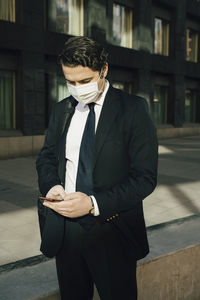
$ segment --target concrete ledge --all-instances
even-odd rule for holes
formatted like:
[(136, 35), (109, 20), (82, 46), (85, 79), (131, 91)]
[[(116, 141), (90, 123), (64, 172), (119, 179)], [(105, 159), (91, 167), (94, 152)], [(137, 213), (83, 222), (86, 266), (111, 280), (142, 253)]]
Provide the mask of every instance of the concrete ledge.
[(34, 298), (27, 299), (30, 300), (60, 300), (59, 292), (58, 291), (54, 291), (54, 292), (48, 294), (48, 293), (38, 297)]
[(159, 128), (157, 129), (158, 139), (175, 138), (180, 137), (191, 136), (200, 135), (200, 126), (190, 126), (192, 127), (182, 128)]
[(11, 158), (29, 156), (33, 155), (37, 155), (43, 144), (44, 140), (44, 136), (43, 135), (41, 136), (27, 136), (7, 137), (0, 137), (0, 159), (4, 159)]
[[(173, 299), (182, 300), (200, 300), (200, 267), (199, 263), (200, 255), (200, 245), (195, 245), (157, 258), (146, 262), (140, 263), (137, 268), (138, 288), (138, 300), (175, 300)], [(60, 300), (58, 291), (53, 292), (39, 297), (28, 299), (31, 300)], [(100, 299), (96, 290), (95, 289), (94, 300), (98, 300)]]
[[(44, 135), (38, 135), (34, 136), (18, 136), (0, 137), (0, 159), (4, 159), (20, 157), (27, 156), (37, 155), (41, 148), (42, 148), (44, 141)], [(161, 139), (181, 137), (187, 136), (191, 136), (200, 135), (200, 126), (190, 126), (192, 127), (182, 128), (172, 128), (174, 127), (166, 128), (158, 128), (157, 130), (158, 138)]]
[(138, 300), (161, 300), (166, 299), (170, 300), (174, 299), (181, 300), (185, 299), (190, 300), (196, 300), (200, 299), (200, 267), (199, 263), (200, 255), (200, 245), (195, 245), (164, 256), (159, 257), (148, 262), (145, 262), (139, 265), (137, 269), (138, 283)]

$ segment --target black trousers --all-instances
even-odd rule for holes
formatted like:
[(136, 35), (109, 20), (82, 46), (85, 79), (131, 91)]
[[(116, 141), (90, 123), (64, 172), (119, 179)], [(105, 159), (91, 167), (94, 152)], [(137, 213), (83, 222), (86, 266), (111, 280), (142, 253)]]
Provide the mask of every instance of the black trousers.
[(85, 231), (78, 223), (65, 221), (65, 236), (62, 248), (56, 258), (57, 273), (60, 288), (61, 300), (91, 300), (93, 297), (94, 282), (98, 291), (101, 300), (120, 300), (124, 299), (129, 300), (133, 300), (137, 299), (136, 268), (136, 262), (133, 251), (129, 247), (127, 242), (122, 235), (115, 227), (112, 223), (99, 224), (95, 224), (93, 228), (89, 231)]

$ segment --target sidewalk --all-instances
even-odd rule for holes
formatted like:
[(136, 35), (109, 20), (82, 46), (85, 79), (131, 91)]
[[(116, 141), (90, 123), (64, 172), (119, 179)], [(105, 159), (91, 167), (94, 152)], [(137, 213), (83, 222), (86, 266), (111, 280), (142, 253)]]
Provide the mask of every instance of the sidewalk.
[[(0, 246), (0, 265), (2, 265), (29, 257), (41, 254), (39, 250), (40, 239), (36, 207), (38, 193), (37, 182), (37, 178), (35, 168), (35, 157), (28, 157), (26, 158), (20, 158), (5, 160), (0, 160), (0, 237), (1, 241)], [(166, 140), (161, 140), (159, 150), (160, 155), (159, 160), (159, 171), (158, 186), (152, 195), (144, 200), (144, 208), (146, 225), (149, 226), (200, 213), (200, 148), (200, 136), (195, 137), (190, 137)]]
[[(35, 169), (35, 157), (27, 157), (0, 161), (0, 241), (0, 266), (40, 254), (39, 250), (40, 240), (37, 216), (36, 205), (38, 192), (37, 187), (37, 179)], [(148, 227), (154, 225), (198, 214), (200, 213), (200, 144), (200, 136), (175, 139), (161, 140), (159, 150), (160, 155), (159, 160), (159, 175), (158, 186), (154, 193), (144, 200), (144, 208), (146, 223)], [(32, 289), (38, 290), (38, 285), (44, 293), (48, 291), (51, 285), (51, 292), (57, 288), (57, 283), (55, 277), (55, 267), (53, 261), (40, 263), (40, 270), (44, 268), (44, 273), (50, 268), (54, 273), (53, 277), (48, 277), (48, 284), (47, 286), (45, 275), (42, 281), (34, 281)], [(13, 273), (17, 278), (21, 278), (20, 272), (14, 269)], [(32, 266), (31, 271), (37, 275), (37, 266)], [(20, 299), (29, 299), (22, 297), (23, 292)], [(9, 273), (4, 275), (10, 277)], [(16, 281), (12, 283), (16, 286)], [(20, 281), (18, 285), (20, 289)], [(6, 298), (1, 300), (7, 300)]]

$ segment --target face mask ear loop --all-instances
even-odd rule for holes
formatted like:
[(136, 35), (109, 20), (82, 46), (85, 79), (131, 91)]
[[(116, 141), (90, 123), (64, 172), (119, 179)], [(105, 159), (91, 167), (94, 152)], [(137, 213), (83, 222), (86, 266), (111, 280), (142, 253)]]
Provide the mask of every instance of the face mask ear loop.
[(100, 73), (99, 78), (102, 79), (103, 79), (104, 75), (103, 77), (103, 66), (100, 71)]
[[(103, 66), (100, 72), (99, 79), (97, 80), (102, 79), (104, 78), (105, 81), (105, 79), (103, 73)], [(101, 88), (99, 92), (100, 93), (101, 93), (104, 86), (104, 82), (103, 80)]]

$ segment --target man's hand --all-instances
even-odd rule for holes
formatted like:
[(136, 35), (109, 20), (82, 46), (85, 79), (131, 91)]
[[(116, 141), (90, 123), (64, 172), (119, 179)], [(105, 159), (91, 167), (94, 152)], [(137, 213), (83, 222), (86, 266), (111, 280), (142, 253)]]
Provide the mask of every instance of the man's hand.
[(46, 198), (50, 198), (58, 200), (63, 200), (67, 195), (64, 189), (61, 185), (56, 185), (50, 189), (46, 195)]
[(64, 201), (54, 202), (44, 201), (43, 205), (44, 205), (52, 209), (58, 213), (66, 217), (73, 218), (83, 216), (89, 213), (89, 211), (92, 207), (92, 205), (91, 200), (89, 196), (81, 192), (77, 192), (66, 195), (63, 199), (64, 199)]

